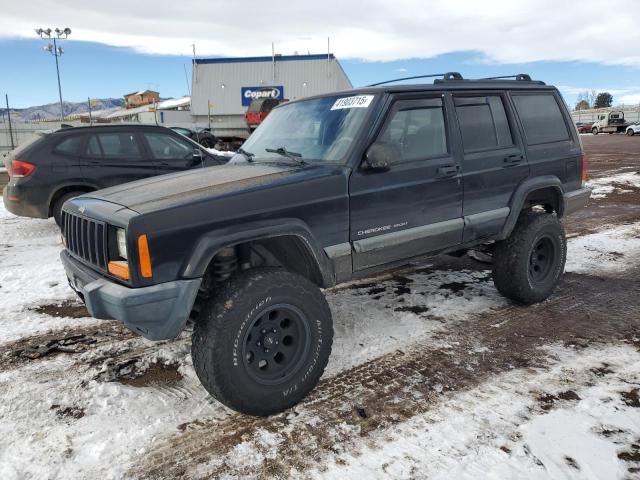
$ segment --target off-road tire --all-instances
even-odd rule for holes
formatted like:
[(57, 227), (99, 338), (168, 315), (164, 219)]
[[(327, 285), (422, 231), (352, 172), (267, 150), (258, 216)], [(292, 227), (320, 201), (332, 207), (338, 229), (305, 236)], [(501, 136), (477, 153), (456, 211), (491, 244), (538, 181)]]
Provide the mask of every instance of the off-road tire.
[[(564, 228), (555, 214), (545, 214), (523, 213), (510, 236), (505, 240), (496, 243), (493, 259), (493, 280), (498, 291), (508, 298), (523, 304), (531, 304), (543, 301), (549, 297), (558, 285), (565, 266), (567, 248)], [(544, 245), (544, 251), (547, 261), (544, 272), (539, 268), (535, 272), (540, 251), (540, 245)], [(534, 256), (534, 247), (537, 252)]]
[[(331, 312), (324, 296), (318, 287), (302, 276), (277, 268), (262, 268), (242, 272), (234, 276), (203, 304), (195, 324), (192, 339), (192, 356), (194, 368), (200, 381), (210, 394), (223, 404), (239, 412), (259, 416), (265, 416), (280, 412), (296, 404), (316, 386), (327, 364), (331, 351), (333, 333)], [(301, 334), (307, 340), (299, 340), (300, 357), (292, 354), (291, 358), (298, 358), (285, 379), (265, 380), (256, 376), (256, 365), (249, 362), (249, 357), (253, 357), (253, 352), (242, 353), (248, 348), (254, 348), (260, 338), (252, 338), (253, 333), (259, 335), (254, 324), (260, 317), (260, 326), (279, 328), (280, 348), (284, 348), (286, 326), (282, 328), (287, 316), (279, 313), (272, 319), (261, 312), (282, 311), (278, 308), (300, 313), (298, 320), (289, 321), (295, 325), (299, 322)], [(261, 337), (266, 352), (267, 337)], [(268, 355), (261, 350), (254, 355)]]
[(56, 200), (52, 208), (52, 215), (57, 225), (61, 228), (62, 214), (62, 208), (65, 202), (70, 199), (76, 197), (80, 195), (85, 192), (70, 192), (63, 195)]

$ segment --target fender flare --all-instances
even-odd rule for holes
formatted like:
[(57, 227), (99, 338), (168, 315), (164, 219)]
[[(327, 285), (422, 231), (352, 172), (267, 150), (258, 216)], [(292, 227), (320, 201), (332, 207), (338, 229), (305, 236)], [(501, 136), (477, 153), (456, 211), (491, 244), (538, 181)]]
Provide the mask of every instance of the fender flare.
[(329, 287), (335, 285), (335, 274), (333, 266), (324, 250), (316, 240), (308, 226), (301, 220), (293, 218), (259, 221), (239, 225), (234, 225), (211, 231), (201, 237), (181, 269), (181, 277), (186, 278), (193, 278), (202, 277), (216, 253), (223, 248), (246, 242), (285, 236), (294, 236), (300, 239), (317, 267), (322, 279), (322, 287)]
[(528, 179), (521, 183), (512, 195), (510, 203), (510, 211), (502, 231), (498, 236), (496, 240), (503, 240), (509, 237), (516, 224), (524, 205), (525, 200), (529, 194), (537, 190), (548, 188), (553, 188), (556, 192), (558, 196), (558, 217), (562, 217), (564, 213), (565, 207), (564, 191), (560, 179), (553, 175), (547, 175)]

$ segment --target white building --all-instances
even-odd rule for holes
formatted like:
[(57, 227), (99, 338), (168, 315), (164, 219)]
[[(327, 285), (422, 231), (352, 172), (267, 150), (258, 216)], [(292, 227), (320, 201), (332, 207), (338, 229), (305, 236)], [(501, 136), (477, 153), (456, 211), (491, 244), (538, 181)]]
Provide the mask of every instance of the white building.
[(193, 65), (191, 113), (196, 124), (205, 126), (210, 122), (213, 133), (218, 136), (247, 138), (249, 132), (244, 119), (244, 114), (252, 99), (259, 95), (291, 100), (309, 96), (352, 88), (352, 85), (338, 61), (332, 53), (321, 55), (303, 55), (283, 56), (279, 55), (264, 57), (196, 59)]

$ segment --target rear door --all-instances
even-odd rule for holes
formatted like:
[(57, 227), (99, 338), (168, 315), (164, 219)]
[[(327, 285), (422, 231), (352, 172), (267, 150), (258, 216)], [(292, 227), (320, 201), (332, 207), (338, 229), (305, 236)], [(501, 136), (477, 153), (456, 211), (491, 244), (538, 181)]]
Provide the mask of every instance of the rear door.
[(458, 165), (449, 140), (449, 112), (442, 94), (430, 95), (421, 94), (409, 97), (401, 96), (394, 99), (388, 110), (387, 116), (375, 141), (398, 146), (400, 155), (387, 171), (372, 171), (362, 167), (350, 176), (350, 202), (351, 224), (350, 238), (353, 245), (354, 271), (440, 250), (459, 243), (462, 235), (462, 188)]
[(506, 95), (500, 92), (488, 92), (468, 92), (452, 95), (463, 148), (462, 167), (464, 190), (464, 198), (463, 213), (465, 225), (464, 232), (464, 242), (470, 242), (495, 234), (501, 230), (508, 216), (511, 196), (518, 185), (529, 176), (529, 171), (521, 138), (519, 137), (514, 116), (511, 113)]
[(91, 133), (85, 145), (85, 152), (81, 160), (81, 169), (84, 176), (91, 180), (101, 188), (103, 188), (157, 175), (159, 171), (154, 161), (146, 155), (142, 145), (142, 140), (138, 134), (125, 131), (110, 131)]

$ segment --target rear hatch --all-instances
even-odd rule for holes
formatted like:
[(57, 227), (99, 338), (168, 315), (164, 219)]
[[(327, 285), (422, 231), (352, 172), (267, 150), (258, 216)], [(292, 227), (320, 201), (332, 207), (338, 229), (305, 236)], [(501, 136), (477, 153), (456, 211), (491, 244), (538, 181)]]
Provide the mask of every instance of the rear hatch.
[(17, 147), (6, 154), (3, 158), (3, 162), (4, 166), (10, 175), (11, 169), (11, 163), (13, 159), (24, 160), (25, 154), (38, 142), (45, 138), (49, 132), (41, 131), (36, 131), (34, 135), (22, 143)]

